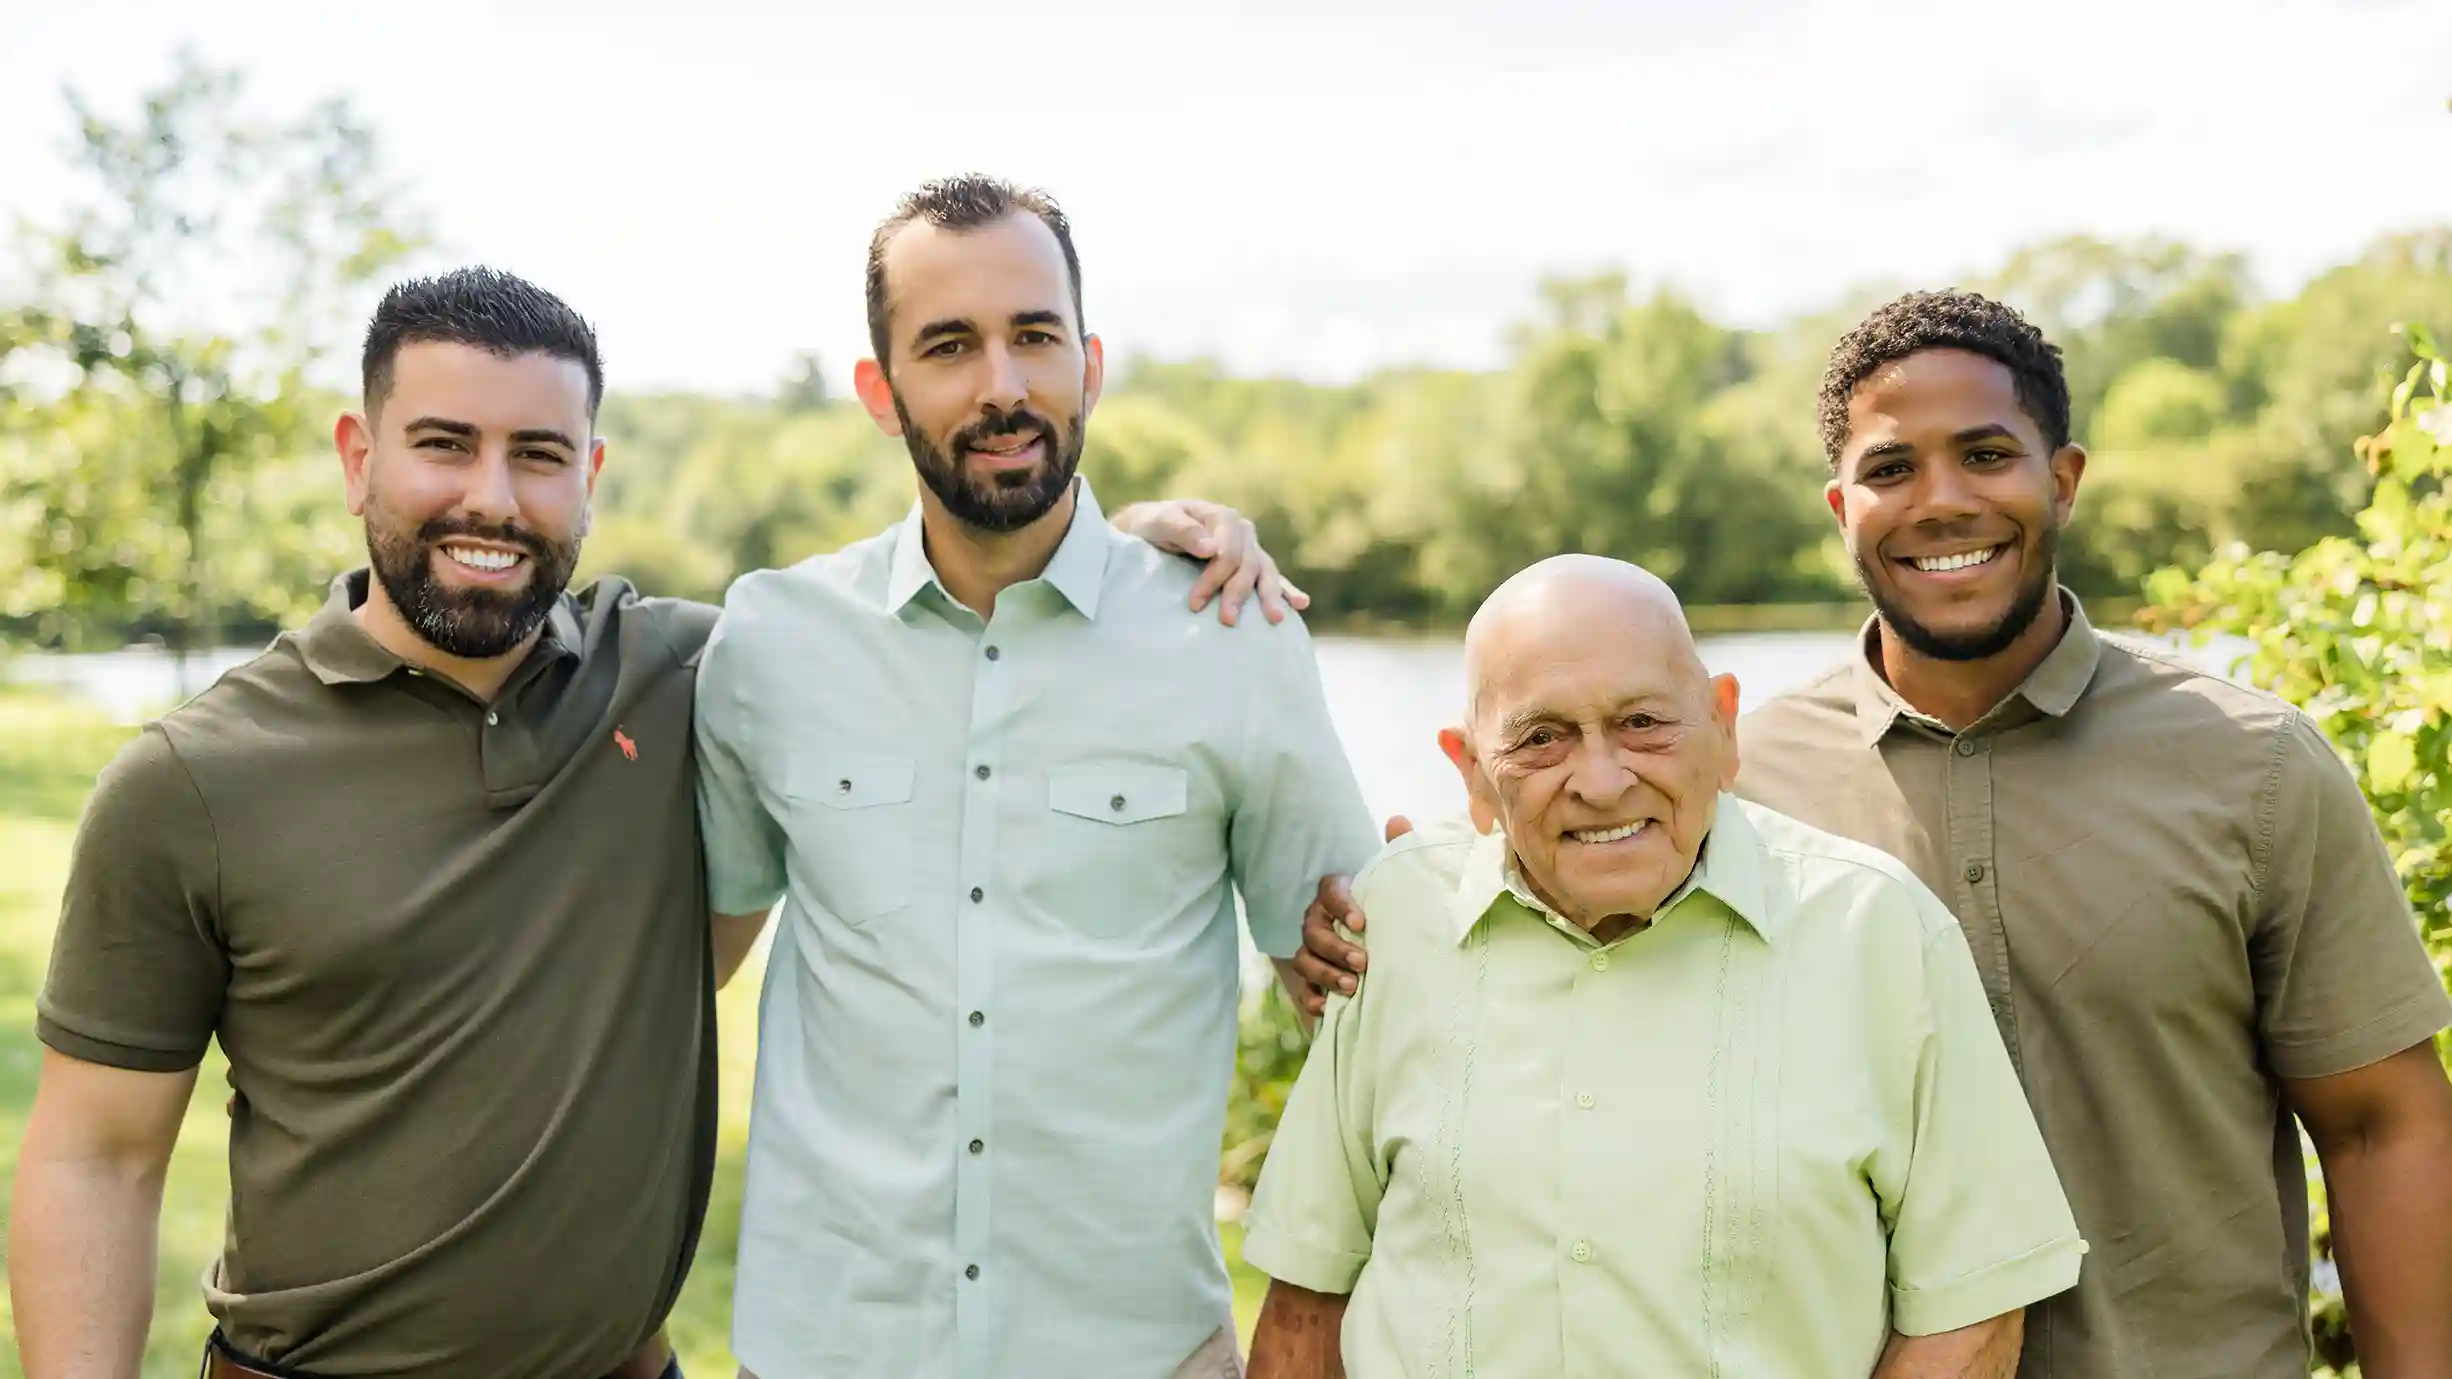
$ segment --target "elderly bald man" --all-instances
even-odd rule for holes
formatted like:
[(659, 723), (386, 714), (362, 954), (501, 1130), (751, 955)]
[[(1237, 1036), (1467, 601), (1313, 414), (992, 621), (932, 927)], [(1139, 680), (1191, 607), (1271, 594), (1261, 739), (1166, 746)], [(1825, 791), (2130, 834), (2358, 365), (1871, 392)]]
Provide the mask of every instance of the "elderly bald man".
[(1673, 593), (1642, 569), (1573, 555), (1536, 564), (1493, 593), (1470, 625), (1467, 726), (1442, 738), (1469, 787), (1473, 816), (1397, 839), (1354, 881), (1355, 898), (1371, 917), (1369, 973), (1351, 997), (1333, 997), (1274, 1141), (1248, 1221), (1245, 1258), (1274, 1279), (1254, 1341), (1251, 1379), (1611, 1375), (1965, 1379), (2014, 1373), (2023, 1307), (2074, 1285), (2084, 1247), (1996, 1030), (1960, 929), (1945, 906), (1890, 857), (1735, 799), (1737, 684), (1707, 675)]

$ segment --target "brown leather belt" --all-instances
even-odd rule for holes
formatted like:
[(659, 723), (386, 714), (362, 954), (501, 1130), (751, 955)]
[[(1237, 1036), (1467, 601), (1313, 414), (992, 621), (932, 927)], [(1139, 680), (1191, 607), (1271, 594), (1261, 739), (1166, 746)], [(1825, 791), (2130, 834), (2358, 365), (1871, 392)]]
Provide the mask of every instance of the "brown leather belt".
[[(207, 1379), (296, 1379), (296, 1372), (254, 1367), (247, 1361), (233, 1354), (217, 1336), (208, 1346), (205, 1370)], [(605, 1379), (660, 1379), (670, 1366), (674, 1353), (663, 1334), (659, 1333), (644, 1347), (609, 1374)]]

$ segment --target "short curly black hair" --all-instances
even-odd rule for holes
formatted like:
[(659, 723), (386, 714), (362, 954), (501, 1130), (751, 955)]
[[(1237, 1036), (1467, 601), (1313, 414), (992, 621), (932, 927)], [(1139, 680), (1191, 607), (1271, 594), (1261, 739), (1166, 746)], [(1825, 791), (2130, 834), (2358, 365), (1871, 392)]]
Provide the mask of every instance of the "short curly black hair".
[(2056, 452), (2070, 439), (2069, 396), (2060, 350), (2013, 308), (1976, 293), (1955, 290), (1910, 292), (1883, 305), (1843, 336), (1834, 348), (1819, 388), (1818, 407), (1819, 430), (1833, 474), (1849, 436), (1848, 408), (1854, 390), (1875, 371), (1911, 355), (1931, 349), (1960, 349), (1993, 359), (2011, 372), (2019, 405), (2039, 427), (2047, 444)]

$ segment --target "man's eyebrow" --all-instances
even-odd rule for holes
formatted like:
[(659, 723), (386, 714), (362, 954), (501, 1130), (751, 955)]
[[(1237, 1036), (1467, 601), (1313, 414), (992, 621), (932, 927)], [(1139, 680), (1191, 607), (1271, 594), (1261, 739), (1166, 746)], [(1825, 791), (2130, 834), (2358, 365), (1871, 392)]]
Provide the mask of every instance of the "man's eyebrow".
[(1014, 327), (1051, 326), (1063, 329), (1069, 324), (1064, 314), (1057, 311), (1041, 309), (1016, 313), (1011, 318), (1011, 323)]
[(1557, 714), (1542, 708), (1527, 708), (1514, 711), (1503, 717), (1499, 725), (1499, 734), (1502, 740), (1510, 740), (1532, 727), (1562, 721)]
[(514, 444), (543, 442), (558, 445), (566, 449), (576, 451), (579, 447), (564, 433), (551, 429), (520, 429), (510, 433), (508, 440)]
[(1954, 443), (1961, 446), (1973, 444), (1980, 441), (2002, 439), (2017, 440), (2015, 433), (2007, 426), (1997, 423), (1989, 423), (1955, 432), (1952, 439)]
[(1877, 460), (1908, 457), (1913, 455), (1913, 446), (1904, 441), (1894, 440), (1869, 447), (1858, 456), (1859, 465)]
[(918, 330), (913, 339), (914, 348), (924, 345), (942, 337), (977, 333), (975, 324), (968, 318), (945, 318), (928, 323)]
[(470, 423), (434, 416), (422, 416), (408, 423), (404, 431), (433, 430), (464, 438), (475, 438), (478, 434), (478, 428)]

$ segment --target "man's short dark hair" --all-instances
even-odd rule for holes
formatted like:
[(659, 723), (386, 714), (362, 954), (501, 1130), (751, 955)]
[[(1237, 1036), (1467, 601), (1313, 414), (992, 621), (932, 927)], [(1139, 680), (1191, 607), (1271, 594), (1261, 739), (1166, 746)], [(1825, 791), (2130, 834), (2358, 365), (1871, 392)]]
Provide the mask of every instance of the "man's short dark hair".
[(1884, 304), (1842, 337), (1835, 346), (1820, 385), (1818, 411), (1820, 434), (1834, 474), (1849, 435), (1848, 412), (1853, 391), (1873, 372), (1911, 355), (1933, 349), (1960, 349), (1992, 359), (2011, 372), (2019, 405), (2038, 426), (2048, 447), (2056, 451), (2069, 442), (2069, 397), (2060, 351), (2014, 309), (1979, 294), (1956, 290), (1912, 292)]
[(416, 343), (448, 343), (477, 347), (505, 359), (535, 352), (581, 364), (587, 374), (589, 417), (595, 417), (603, 395), (602, 365), (595, 333), (587, 321), (558, 297), (513, 274), (477, 265), (403, 282), (387, 291), (369, 325), (361, 357), (364, 404), (372, 413), (390, 393), (397, 355), (404, 346)]
[(1066, 215), (1049, 194), (978, 173), (927, 182), (902, 198), (893, 211), (872, 233), (866, 264), (866, 307), (873, 357), (890, 373), (890, 325), (885, 276), (885, 252), (896, 234), (911, 223), (922, 222), (955, 232), (982, 228), (1015, 213), (1033, 214), (1052, 232), (1062, 252), (1071, 285), (1076, 329), (1083, 327), (1081, 268)]

